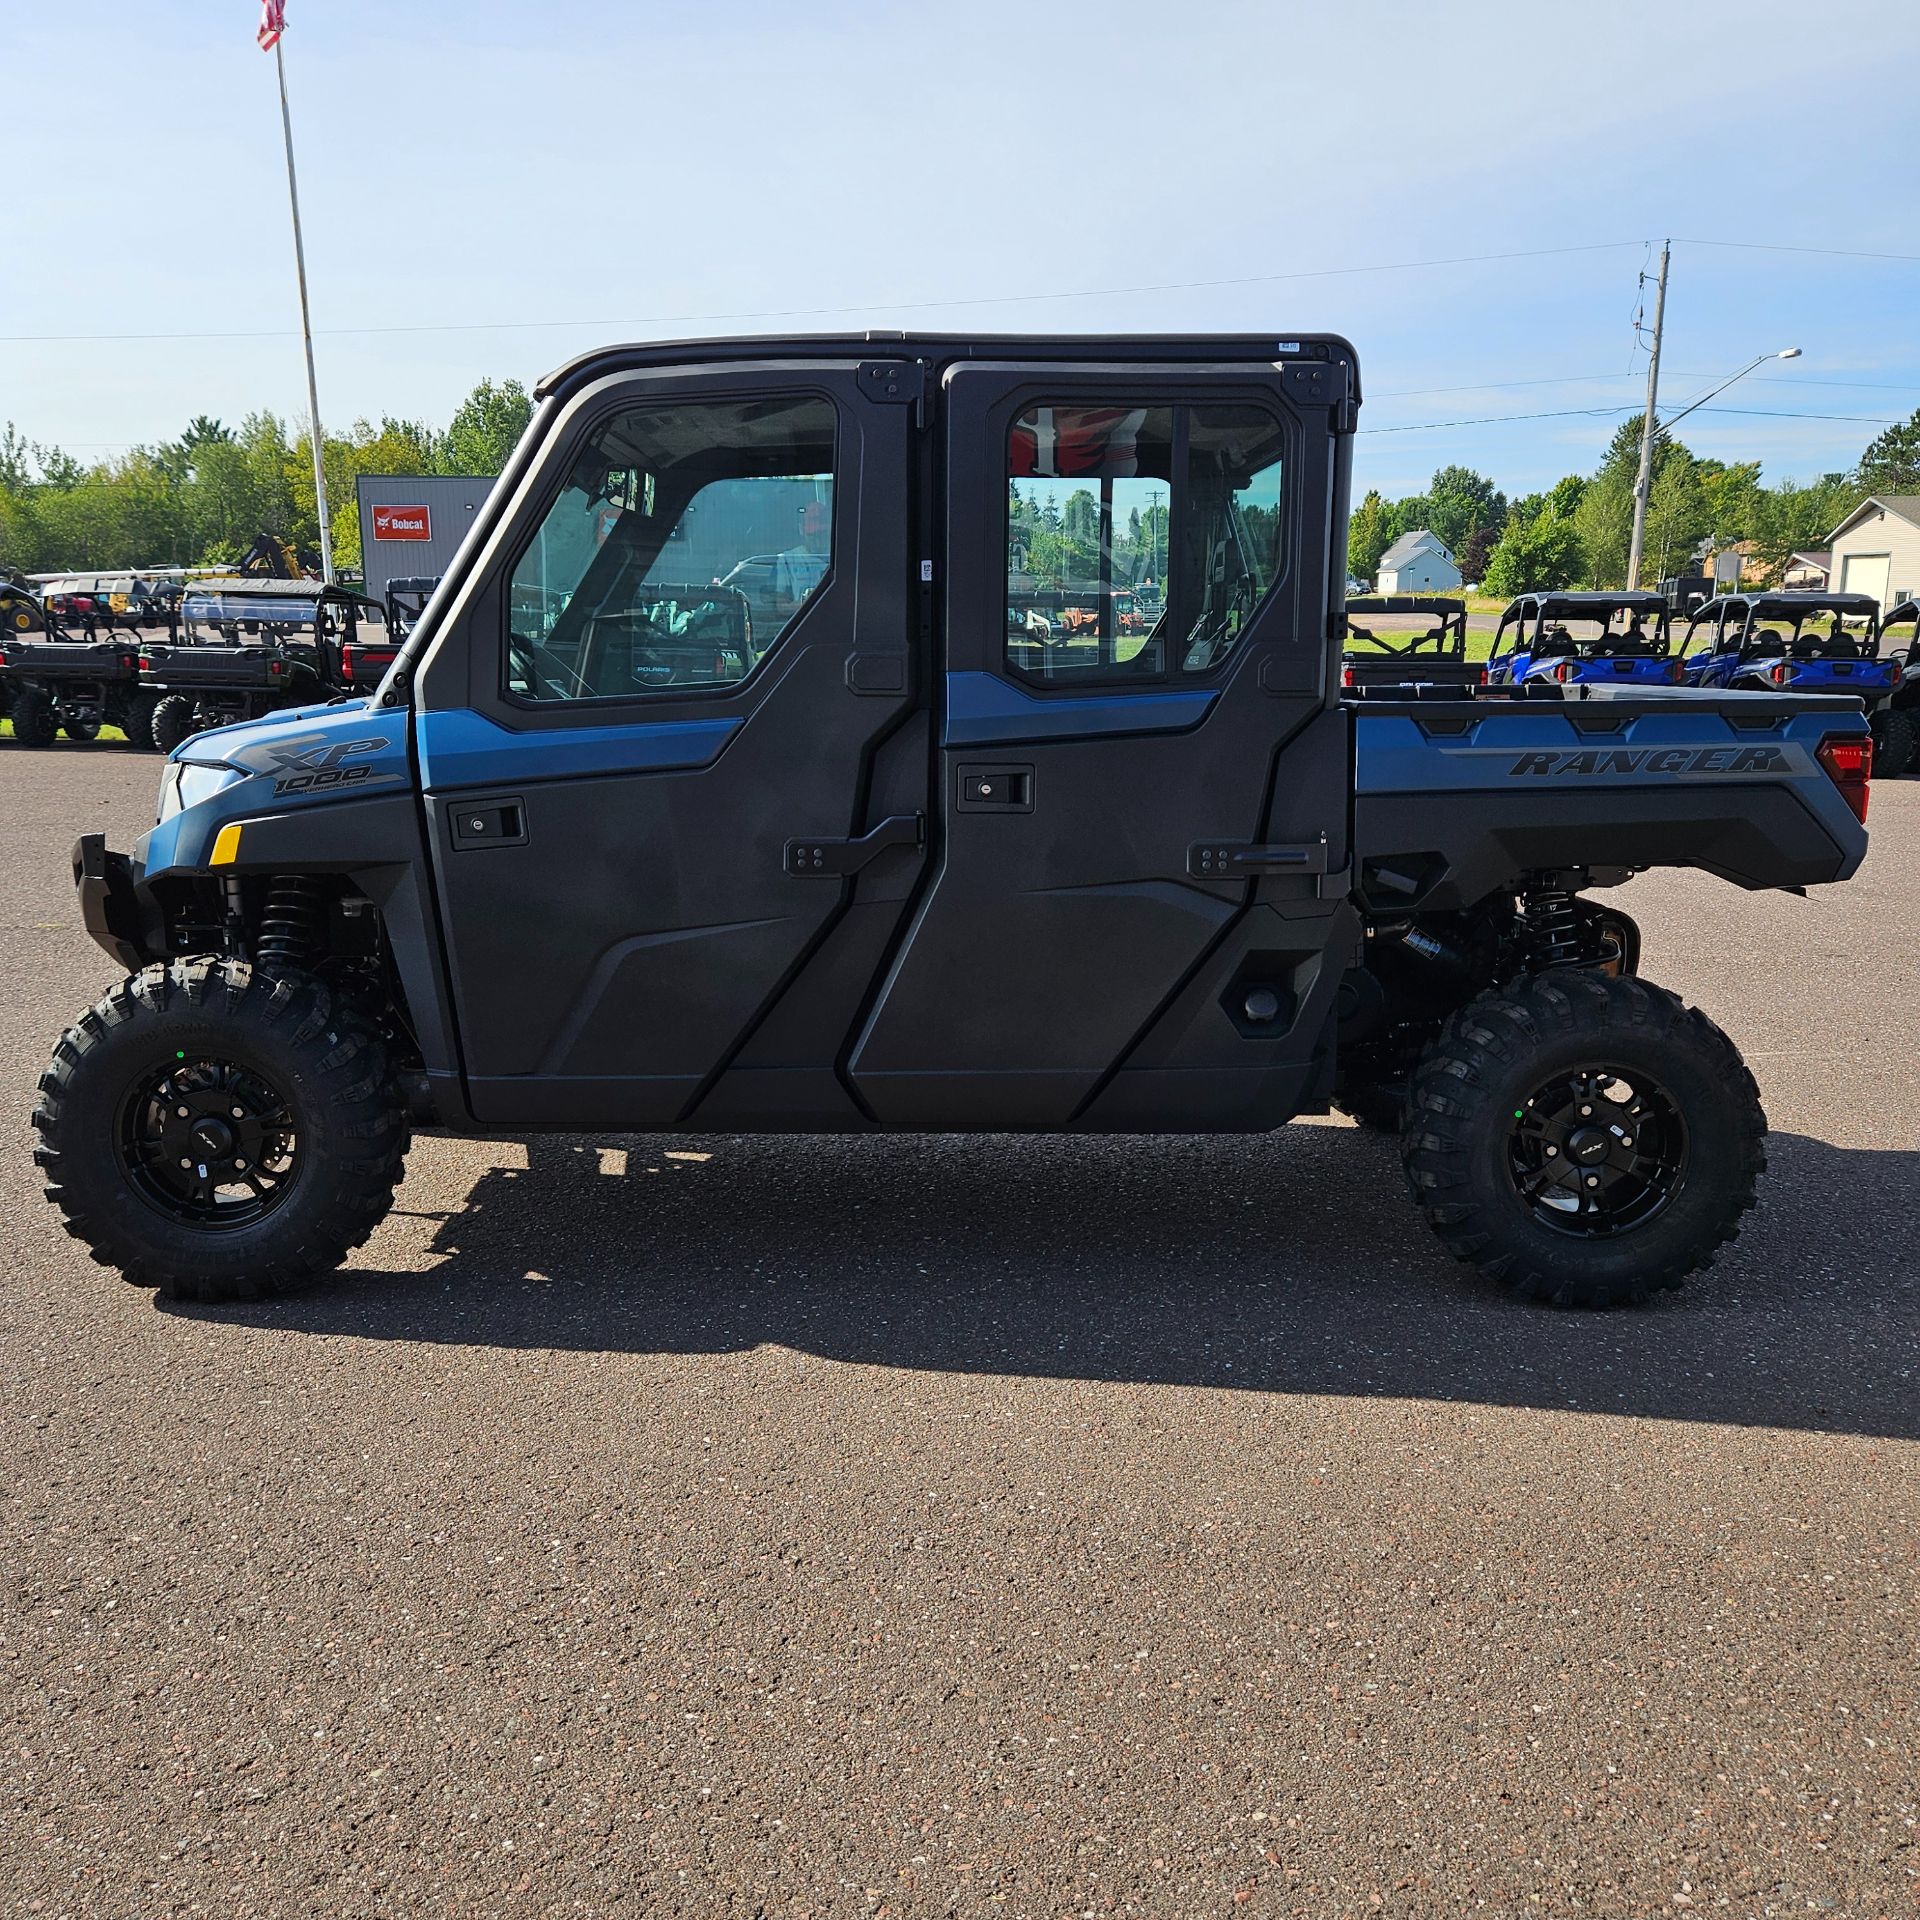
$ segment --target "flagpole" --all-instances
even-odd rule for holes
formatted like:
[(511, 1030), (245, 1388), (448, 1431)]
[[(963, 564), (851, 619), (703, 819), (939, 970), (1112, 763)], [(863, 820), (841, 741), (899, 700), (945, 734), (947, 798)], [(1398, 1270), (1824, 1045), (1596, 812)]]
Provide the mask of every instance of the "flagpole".
[(329, 511), (324, 472), (323, 447), (301, 223), (290, 116), (281, 41), (277, 35), (273, 47), (278, 78), (296, 262), (309, 403), (310, 430), (323, 580), (331, 585), (334, 578)]

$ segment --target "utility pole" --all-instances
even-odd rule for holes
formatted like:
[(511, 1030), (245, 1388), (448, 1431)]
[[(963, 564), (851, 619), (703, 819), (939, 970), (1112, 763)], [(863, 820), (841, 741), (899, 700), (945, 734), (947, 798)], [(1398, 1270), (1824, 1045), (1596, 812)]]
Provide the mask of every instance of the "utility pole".
[(282, 50), (277, 32), (272, 44), (277, 69), (294, 240), (310, 414), (310, 428), (323, 580), (331, 585), (334, 578), (329, 511), (324, 472), (322, 433), (317, 384), (291, 126)]
[(1630, 590), (1639, 586), (1651, 485), (1661, 351), (1671, 241), (1663, 241), (1659, 272), (1646, 402), (1634, 498), (1632, 529), (1626, 583)]

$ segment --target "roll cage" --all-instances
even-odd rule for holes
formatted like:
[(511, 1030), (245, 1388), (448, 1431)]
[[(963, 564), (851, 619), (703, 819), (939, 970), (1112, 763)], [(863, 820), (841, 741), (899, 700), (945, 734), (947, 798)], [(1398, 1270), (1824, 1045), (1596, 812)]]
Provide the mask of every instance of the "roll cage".
[[(1350, 595), (1345, 604), (1345, 638), (1350, 651), (1357, 645), (1386, 656), (1401, 657), (1424, 656), (1450, 661), (1464, 660), (1466, 648), (1466, 607), (1463, 600), (1412, 596)], [(1373, 620), (1383, 616), (1418, 616), (1432, 622), (1425, 631), (1380, 633), (1357, 620), (1356, 614)]]
[[(1638, 592), (1547, 593), (1520, 595), (1501, 613), (1489, 659), (1523, 653), (1536, 657), (1612, 658), (1617, 657), (1666, 658), (1671, 648), (1673, 608), (1660, 593)], [(1598, 629), (1591, 632), (1574, 632), (1571, 622)]]
[[(1743, 661), (1788, 656), (1805, 659), (1836, 658), (1869, 660), (1878, 658), (1881, 623), (1878, 603), (1869, 595), (1824, 593), (1810, 590), (1722, 596), (1703, 605), (1689, 621), (1683, 650), (1693, 652), (1697, 633), (1705, 629), (1710, 654), (1733, 652)], [(1826, 632), (1806, 632), (1808, 622), (1827, 616)], [(1860, 622), (1858, 633), (1849, 632), (1844, 623)]]

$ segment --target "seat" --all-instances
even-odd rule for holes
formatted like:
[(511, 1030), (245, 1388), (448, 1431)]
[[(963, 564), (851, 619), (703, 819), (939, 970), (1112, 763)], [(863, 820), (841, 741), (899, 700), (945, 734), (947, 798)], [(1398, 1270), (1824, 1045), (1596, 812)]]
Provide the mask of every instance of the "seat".
[(1532, 651), (1535, 657), (1572, 656), (1576, 651), (1575, 643), (1569, 631), (1564, 626), (1549, 627), (1541, 633)]

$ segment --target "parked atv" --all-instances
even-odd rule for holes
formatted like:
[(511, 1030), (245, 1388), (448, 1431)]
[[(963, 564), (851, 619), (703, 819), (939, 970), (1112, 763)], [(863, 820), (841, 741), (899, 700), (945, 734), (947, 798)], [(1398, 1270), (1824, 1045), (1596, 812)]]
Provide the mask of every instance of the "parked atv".
[(1641, 591), (1532, 593), (1515, 599), (1501, 615), (1485, 674), (1488, 685), (1561, 684), (1654, 686), (1678, 684), (1683, 676), (1679, 661), (1671, 657), (1671, 606), (1662, 594)]
[(1871, 710), (1898, 688), (1905, 675), (1897, 662), (1879, 657), (1879, 606), (1870, 595), (1813, 591), (1807, 589), (1722, 596), (1702, 605), (1691, 618), (1683, 648), (1685, 681), (1695, 687), (1856, 695)]
[(1920, 599), (1908, 599), (1887, 610), (1880, 624), (1880, 655), (1898, 672), (1898, 679), (1878, 705), (1868, 708), (1875, 744), (1875, 773), (1884, 778), (1906, 773), (1920, 774)]
[[(556, 373), (433, 607), (373, 694), (225, 729), (175, 752), (152, 826), (125, 852), (87, 832), (73, 854), (81, 920), (125, 974), (54, 1043), (33, 1118), (47, 1194), (97, 1261), (176, 1296), (249, 1299), (324, 1273), (365, 1242), (390, 1207), (415, 1119), (455, 1131), (1237, 1134), (1275, 1246), (1311, 1195), (1273, 1173), (1261, 1135), (1298, 1115), (1373, 1100), (1397, 1128), (1410, 1191), (1447, 1250), (1522, 1297), (1592, 1307), (1645, 1299), (1708, 1265), (1739, 1230), (1766, 1162), (1755, 1081), (1709, 1017), (1637, 975), (1633, 925), (1603, 891), (1656, 866), (1795, 890), (1850, 877), (1866, 855), (1870, 748), (1858, 701), (1554, 683), (1435, 699), (1340, 685), (1343, 538), (1360, 381), (1353, 349), (1329, 335), (1205, 339), (857, 336), (638, 345), (581, 357)], [(1143, 475), (1167, 502), (1174, 554), (1154, 628), (1041, 650), (1026, 643), (1026, 554), (1008, 535), (1011, 481), (1118, 495)], [(746, 589), (711, 585), (759, 554), (796, 475), (829, 505), (819, 573), (738, 652)], [(1215, 1218), (1244, 1195), (1191, 1189), (1153, 1138), (1128, 1152), (1175, 1209)], [(264, 624), (263, 605), (224, 591), (214, 611)]]
[(190, 583), (181, 596), (177, 636), (170, 642), (146, 646), (139, 655), (140, 680), (152, 701), (152, 736), (156, 745), (169, 752), (197, 732), (327, 698), (356, 684), (348, 677), (348, 649), (358, 646), (363, 624), (370, 623), (385, 637), (384, 613), (378, 605), (344, 588), (315, 581), (238, 577)]
[(71, 741), (92, 741), (105, 725), (123, 729), (131, 746), (151, 747), (150, 707), (140, 687), (138, 649), (129, 636), (88, 639), (71, 634), (27, 588), (0, 582), (0, 704), (12, 722), (16, 744), (33, 747), (51, 746), (63, 731)]
[[(1485, 683), (1485, 667), (1468, 663), (1465, 601), (1404, 596), (1350, 595), (1345, 604), (1346, 632), (1342, 678), (1345, 688), (1424, 685), (1456, 688)], [(1410, 630), (1404, 623), (1409, 617), (1424, 624)]]

